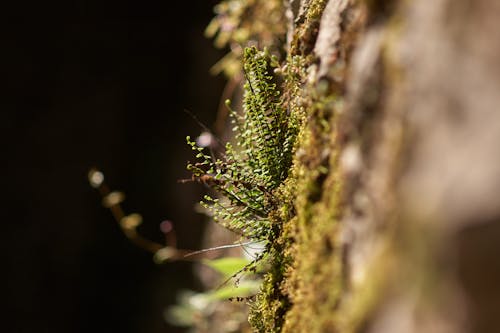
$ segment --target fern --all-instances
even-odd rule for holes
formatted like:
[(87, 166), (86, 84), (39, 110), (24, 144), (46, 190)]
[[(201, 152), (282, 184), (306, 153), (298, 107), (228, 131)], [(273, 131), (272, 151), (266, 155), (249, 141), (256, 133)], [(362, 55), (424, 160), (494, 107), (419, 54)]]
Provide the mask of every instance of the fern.
[(193, 173), (193, 178), (205, 183), (218, 194), (214, 196), (206, 195), (202, 204), (212, 212), (214, 220), (247, 238), (255, 240), (269, 240), (273, 232), (272, 222), (269, 216), (278, 204), (272, 192), (286, 179), (292, 160), (292, 152), (298, 129), (297, 123), (282, 106), (282, 97), (272, 73), (278, 62), (265, 51), (259, 51), (254, 47), (244, 49), (243, 67), (247, 80), (244, 90), (243, 112), (240, 114), (230, 108), (230, 102), (226, 103), (229, 109), (235, 133), (233, 142), (227, 143), (223, 157), (216, 159), (188, 137), (187, 142), (196, 153), (197, 162), (188, 164), (188, 169)]

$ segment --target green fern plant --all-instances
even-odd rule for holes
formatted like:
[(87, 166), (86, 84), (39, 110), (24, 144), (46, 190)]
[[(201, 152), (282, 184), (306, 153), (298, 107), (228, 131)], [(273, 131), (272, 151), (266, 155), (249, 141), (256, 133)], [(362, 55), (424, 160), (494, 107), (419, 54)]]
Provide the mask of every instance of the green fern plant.
[(275, 222), (270, 218), (270, 214), (279, 204), (273, 192), (287, 178), (292, 160), (293, 147), (298, 131), (298, 122), (284, 109), (280, 90), (277, 85), (277, 79), (273, 76), (274, 70), (278, 65), (276, 59), (265, 50), (261, 52), (254, 47), (244, 49), (243, 67), (247, 80), (244, 89), (243, 111), (239, 113), (231, 109), (229, 101), (225, 102), (230, 111), (231, 119), (234, 126), (234, 141), (226, 144), (225, 151), (221, 158), (215, 158), (188, 137), (188, 143), (196, 153), (197, 162), (188, 164), (187, 168), (192, 172), (193, 178), (202, 181), (215, 191), (216, 195), (206, 195), (202, 203), (212, 214), (215, 221), (247, 238), (258, 241), (267, 241), (276, 236)]

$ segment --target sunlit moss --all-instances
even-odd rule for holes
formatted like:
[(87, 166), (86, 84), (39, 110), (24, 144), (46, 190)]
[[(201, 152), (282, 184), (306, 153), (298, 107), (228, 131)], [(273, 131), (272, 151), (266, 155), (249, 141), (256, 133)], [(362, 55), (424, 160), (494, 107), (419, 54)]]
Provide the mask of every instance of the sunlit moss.
[[(248, 237), (266, 241), (266, 254), (268, 269), (264, 274), (260, 290), (251, 304), (249, 320), (255, 332), (318, 332), (333, 331), (356, 326), (359, 314), (369, 310), (372, 299), (367, 296), (354, 306), (348, 323), (337, 313), (346, 285), (339, 223), (343, 209), (341, 199), (343, 184), (339, 172), (338, 115), (344, 108), (341, 86), (332, 87), (326, 82), (317, 82), (311, 74), (315, 65), (313, 50), (326, 0), (302, 1), (303, 8), (293, 22), (294, 30), (288, 53), (283, 56), (286, 29), (283, 1), (248, 0), (244, 1), (226, 0), (217, 9), (217, 16), (207, 29), (207, 34), (215, 37), (217, 46), (237, 45), (219, 68), (234, 75), (243, 69), (248, 77), (243, 105), (243, 116), (233, 111), (238, 144), (228, 146), (226, 160), (217, 161), (192, 144), (202, 160), (200, 164), (190, 165), (196, 177), (214, 176), (211, 186), (230, 199), (224, 203), (217, 198), (208, 199), (210, 205), (221, 205), (215, 216), (224, 219), (228, 227)], [(242, 46), (249, 43), (266, 46), (269, 52), (279, 56), (275, 60), (251, 47), (245, 50)], [(354, 39), (354, 32), (341, 41), (350, 49)], [(276, 114), (269, 118), (269, 110), (279, 110)], [(244, 61), (240, 64), (238, 57), (244, 53)], [(348, 51), (343, 50), (342, 56), (348, 57)]]
[(315, 43), (319, 29), (320, 21), (323, 11), (328, 1), (326, 0), (311, 0), (309, 1), (305, 1), (301, 16), (296, 19), (296, 25), (292, 40), (291, 42), (290, 55), (301, 55), (305, 56), (310, 55)]

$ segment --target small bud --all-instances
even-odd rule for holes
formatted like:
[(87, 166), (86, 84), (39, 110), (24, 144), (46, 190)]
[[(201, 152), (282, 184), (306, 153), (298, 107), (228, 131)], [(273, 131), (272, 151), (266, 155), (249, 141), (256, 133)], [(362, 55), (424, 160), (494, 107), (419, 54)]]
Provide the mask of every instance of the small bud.
[(125, 196), (122, 192), (114, 191), (104, 197), (102, 203), (104, 207), (109, 208), (118, 204), (124, 201), (125, 197)]
[(88, 179), (92, 187), (97, 188), (102, 184), (104, 180), (104, 176), (103, 173), (98, 170), (94, 168), (92, 168), (88, 173)]
[(205, 147), (203, 148), (210, 147), (215, 144), (215, 140), (212, 134), (206, 131), (205, 131), (196, 139), (196, 144), (200, 147)]
[(143, 219), (141, 215), (136, 213), (134, 213), (123, 217), (120, 221), (120, 225), (125, 229), (130, 229), (128, 230), (134, 229), (141, 224)]
[(160, 222), (160, 229), (165, 235), (173, 230), (173, 223), (171, 221), (167, 220)]
[(173, 258), (177, 255), (177, 251), (175, 248), (169, 247), (163, 247), (155, 253), (153, 259), (155, 263), (160, 264), (165, 262), (172, 258)]

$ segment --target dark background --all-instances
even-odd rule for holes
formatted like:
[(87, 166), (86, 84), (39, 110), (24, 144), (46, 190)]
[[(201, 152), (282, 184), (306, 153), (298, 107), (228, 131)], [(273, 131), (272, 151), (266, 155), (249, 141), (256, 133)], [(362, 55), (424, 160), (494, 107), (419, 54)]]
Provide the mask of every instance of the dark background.
[(110, 187), (123, 191), (127, 197), (124, 206), (127, 213), (140, 212), (146, 220), (139, 230), (152, 240), (161, 241), (163, 237), (158, 228), (163, 219), (174, 220), (180, 247), (198, 249), (205, 218), (195, 213), (192, 206), (201, 198), (203, 189), (197, 184), (178, 184), (177, 179), (187, 178), (186, 162), (194, 156), (185, 142), (185, 135), (196, 136), (202, 130), (182, 109), (188, 109), (209, 126), (213, 123), (225, 79), (221, 76), (210, 76), (209, 69), (225, 52), (214, 48), (211, 40), (203, 37), (203, 30), (213, 16), (214, 0), (167, 2), (75, 2), (21, 4), (1, 25), (3, 95), (0, 115), (2, 214), (1, 251), (4, 256), (2, 274), (2, 303), (6, 306), (0, 326), (1, 332), (178, 332), (163, 321), (163, 310), (175, 301), (175, 293), (182, 288), (196, 289), (200, 287), (189, 263), (154, 264), (151, 254), (131, 244), (124, 236), (108, 210), (102, 207), (97, 192), (87, 184), (87, 170), (94, 165), (102, 170)]

